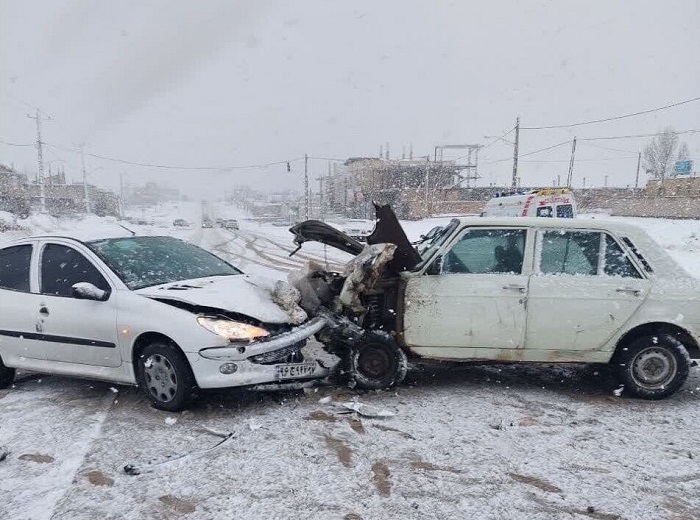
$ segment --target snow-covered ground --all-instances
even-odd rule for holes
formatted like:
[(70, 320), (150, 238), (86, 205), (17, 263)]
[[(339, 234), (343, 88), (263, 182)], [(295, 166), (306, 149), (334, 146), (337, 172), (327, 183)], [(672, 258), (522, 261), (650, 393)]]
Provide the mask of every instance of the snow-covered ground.
[[(11, 452), (0, 464), (0, 519), (245, 518), (499, 518), (691, 519), (700, 517), (700, 373), (694, 368), (685, 387), (674, 397), (657, 403), (614, 396), (615, 384), (604, 371), (578, 367), (441, 365), (412, 370), (406, 383), (393, 391), (365, 392), (329, 387), (294, 393), (253, 393), (239, 390), (209, 393), (190, 410), (177, 415), (154, 410), (134, 388), (81, 380), (24, 374), (12, 389), (0, 390), (0, 444)], [(173, 235), (189, 240), (226, 258), (248, 272), (280, 277), (312, 260), (337, 266), (348, 256), (310, 243), (292, 258), (291, 236), (286, 228), (258, 224), (231, 208), (217, 207), (215, 216), (240, 219), (240, 232), (201, 228), (199, 203), (179, 204), (132, 216), (152, 219), (155, 225), (142, 225), (92, 217), (77, 221), (35, 216), (20, 222), (27, 229), (4, 232), (2, 238), (48, 233), (91, 238), (129, 234), (120, 224), (140, 233)], [(644, 227), (686, 269), (700, 277), (700, 221), (626, 219)], [(357, 401), (395, 412), (394, 417), (376, 418), (336, 414), (332, 401)], [(210, 432), (234, 432), (233, 438), (215, 449), (155, 466), (138, 476), (124, 474), (123, 465), (165, 461), (180, 454), (211, 447), (223, 440)], [(413, 239), (449, 218), (403, 223)], [(172, 228), (175, 217), (192, 221), (190, 229)]]

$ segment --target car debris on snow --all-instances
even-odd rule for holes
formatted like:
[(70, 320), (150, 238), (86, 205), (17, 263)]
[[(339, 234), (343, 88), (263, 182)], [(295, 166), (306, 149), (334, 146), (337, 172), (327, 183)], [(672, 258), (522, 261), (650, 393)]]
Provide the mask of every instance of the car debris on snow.
[(338, 401), (334, 401), (328, 396), (319, 400), (320, 403), (325, 404), (330, 404), (337, 409), (336, 413), (341, 414), (350, 414), (355, 413), (361, 416), (369, 418), (388, 418), (396, 416), (396, 413), (386, 409), (354, 401), (342, 402)]
[(216, 436), (222, 437), (222, 439), (214, 445), (204, 449), (191, 451), (173, 455), (166, 456), (160, 459), (152, 459), (140, 464), (127, 464), (123, 467), (123, 471), (128, 475), (134, 476), (146, 473), (150, 473), (156, 470), (161, 466), (176, 462), (180, 462), (184, 460), (193, 460), (201, 457), (219, 448), (229, 441), (234, 437), (235, 432), (229, 432), (225, 434), (203, 427), (204, 430)]

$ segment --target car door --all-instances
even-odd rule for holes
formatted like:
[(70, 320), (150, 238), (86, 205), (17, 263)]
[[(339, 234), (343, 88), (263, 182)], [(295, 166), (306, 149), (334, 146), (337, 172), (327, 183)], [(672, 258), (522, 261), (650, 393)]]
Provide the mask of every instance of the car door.
[(650, 283), (635, 266), (623, 248), (613, 236), (599, 230), (584, 230), (543, 229), (538, 231), (535, 271), (530, 280), (528, 303), (528, 321), (525, 345), (527, 349), (547, 351), (557, 350), (578, 353), (600, 349), (641, 305), (650, 290)]
[(526, 302), (529, 272), (531, 267), (525, 259), (532, 259), (531, 246), (526, 249), (528, 230), (524, 228), (507, 228), (473, 227), (461, 231), (457, 238), (437, 260), (442, 265), (439, 270), (427, 270), (436, 273), (409, 277), (405, 288), (403, 323), (405, 343), (419, 355), (447, 358), (489, 357), (498, 355), (492, 349), (522, 349), (524, 340), (526, 321)]
[[(46, 360), (109, 367), (121, 366), (121, 357), (117, 344), (117, 311), (114, 292), (103, 271), (92, 261), (74, 247), (60, 242), (47, 242), (42, 245), (39, 261), (39, 285), (41, 298), (34, 312), (44, 336), (45, 354)], [(81, 282), (88, 282), (107, 293), (107, 300), (101, 301), (74, 298), (72, 289), (73, 285)]]
[(0, 300), (2, 307), (0, 314), (0, 355), (4, 361), (12, 366), (26, 365), (26, 360), (38, 360), (43, 359), (43, 353), (36, 329), (36, 308), (38, 295), (31, 292), (31, 269), (33, 253), (35, 249), (35, 243), (25, 243), (11, 246), (0, 249)]

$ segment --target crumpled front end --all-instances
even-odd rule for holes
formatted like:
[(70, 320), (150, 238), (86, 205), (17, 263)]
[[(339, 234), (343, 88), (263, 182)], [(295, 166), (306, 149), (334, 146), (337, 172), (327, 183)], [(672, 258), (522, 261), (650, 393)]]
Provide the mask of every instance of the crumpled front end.
[(330, 373), (318, 360), (304, 361), (300, 351), (308, 338), (320, 332), (328, 324), (324, 317), (317, 317), (299, 326), (265, 339), (243, 344), (231, 344), (227, 346), (203, 348), (196, 353), (187, 353), (197, 383), (200, 388), (214, 388), (246, 386), (267, 383), (274, 383), (322, 378)]

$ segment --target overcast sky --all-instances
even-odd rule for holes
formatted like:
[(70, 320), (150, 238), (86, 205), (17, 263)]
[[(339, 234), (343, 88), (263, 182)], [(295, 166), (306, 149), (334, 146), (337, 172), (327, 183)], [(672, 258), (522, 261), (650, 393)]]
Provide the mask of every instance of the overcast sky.
[[(334, 158), (378, 155), (381, 143), (390, 142), (392, 158), (412, 142), (415, 156), (431, 153), (435, 144), (491, 142), (483, 136), (501, 135), (513, 127), (518, 114), (523, 126), (564, 124), (634, 112), (700, 96), (700, 2), (696, 0), (576, 1), (308, 1), (162, 0), (114, 1), (0, 0), (0, 140), (21, 144), (35, 141), (35, 122), (25, 116), (35, 106), (54, 118), (43, 125), (44, 141), (66, 148), (85, 141), (88, 152), (136, 162), (191, 167), (227, 167), (283, 161), (305, 155)], [(131, 183), (158, 178), (198, 196), (215, 195), (240, 182), (270, 190), (303, 186), (303, 161), (293, 162), (290, 174), (284, 165), (226, 172), (199, 170), (159, 170), (116, 163), (87, 156), (92, 181), (116, 188), (121, 171)], [(642, 134), (670, 125), (679, 130), (700, 128), (700, 102), (643, 116), (571, 129), (521, 132), (521, 154), (572, 138)], [(646, 139), (578, 143), (574, 184), (601, 185), (606, 174), (611, 185), (633, 184), (638, 152)], [(549, 184), (558, 173), (565, 179), (570, 152), (569, 144), (523, 158), (519, 168), (523, 184)], [(482, 151), (479, 184), (509, 183), (512, 162), (512, 148), (501, 141)], [(0, 143), (0, 162), (36, 172), (36, 151), (30, 147), (14, 147)], [(49, 147), (44, 158), (76, 179), (79, 175), (79, 155)], [(682, 135), (700, 165), (700, 134)], [(312, 160), (314, 178), (327, 170), (326, 161)]]

